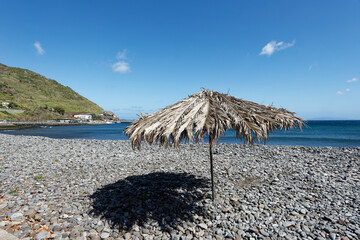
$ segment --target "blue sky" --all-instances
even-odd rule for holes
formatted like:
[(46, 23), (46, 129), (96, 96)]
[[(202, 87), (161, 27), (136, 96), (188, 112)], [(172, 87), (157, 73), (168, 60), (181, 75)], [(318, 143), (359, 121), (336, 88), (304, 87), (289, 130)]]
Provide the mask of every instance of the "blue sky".
[(153, 112), (199, 91), (203, 87), (266, 105), (271, 104), (296, 112), (297, 116), (307, 119), (360, 119), (360, 0), (334, 1), (151, 1), (31, 1), (2, 0), (0, 19), (0, 62), (7, 65), (29, 69), (70, 87), (107, 110), (113, 111), (122, 119), (135, 119), (139, 112)]

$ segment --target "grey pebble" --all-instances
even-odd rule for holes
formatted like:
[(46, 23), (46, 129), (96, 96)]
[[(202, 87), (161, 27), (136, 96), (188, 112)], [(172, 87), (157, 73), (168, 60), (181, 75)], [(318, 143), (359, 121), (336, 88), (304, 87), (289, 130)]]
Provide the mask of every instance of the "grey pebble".
[(125, 239), (130, 239), (131, 235), (130, 233), (127, 233), (124, 235)]
[(34, 218), (35, 214), (37, 213), (36, 210), (32, 209), (27, 210), (24, 214), (26, 216), (31, 217), (29, 218)]
[(336, 240), (336, 234), (334, 233), (330, 233), (330, 235), (329, 235), (331, 239), (332, 240)]
[(327, 226), (323, 228), (323, 230), (330, 234), (331, 233), (334, 231), (330, 226)]
[(201, 222), (198, 226), (203, 229), (206, 230), (208, 227), (206, 224), (202, 223)]
[[(152, 173), (156, 173), (192, 176), (196, 179), (209, 180), (208, 143), (181, 144), (180, 149), (159, 148), (157, 143), (152, 146), (144, 145), (140, 151), (133, 151), (129, 141), (80, 140), (8, 135), (0, 133), (1, 194), (6, 200), (0, 202), (0, 228), (12, 232), (12, 223), (19, 227), (14, 233), (25, 238), (34, 238), (41, 233), (36, 233), (44, 226), (49, 226), (54, 239), (120, 239), (124, 238), (165, 239), (213, 238), (222, 239), (314, 239), (320, 237), (336, 239), (342, 236), (351, 239), (359, 238), (359, 227), (360, 217), (358, 213), (360, 194), (358, 190), (360, 147), (346, 148), (254, 145), (227, 144), (217, 143), (214, 148), (214, 164), (216, 199), (212, 202), (209, 183), (198, 187), (184, 181), (171, 185), (175, 178), (167, 182), (169, 191), (164, 195), (163, 186), (154, 187), (151, 180), (144, 178)], [(131, 176), (137, 179), (132, 190), (123, 188), (118, 185), (131, 180)], [(8, 194), (11, 189), (18, 189), (21, 194)], [(129, 229), (122, 229), (117, 224), (130, 224)], [(96, 199), (91, 197), (102, 191), (101, 197)]]
[(42, 231), (38, 233), (35, 237), (36, 240), (44, 240), (50, 237), (50, 232), (46, 231)]
[(62, 234), (59, 232), (54, 232), (52, 235), (52, 237), (56, 240), (62, 240)]
[(283, 226), (287, 228), (288, 227), (296, 225), (294, 224), (296, 223), (291, 221), (287, 221), (283, 223)]
[(268, 237), (269, 235), (270, 234), (263, 229), (261, 229), (260, 232), (263, 236)]
[(102, 234), (101, 232), (101, 236), (100, 234), (101, 239), (106, 239), (110, 237), (110, 236), (109, 232), (103, 232)]
[(18, 222), (20, 222), (24, 220), (25, 218), (23, 214), (21, 213), (15, 213), (10, 216), (11, 221)]

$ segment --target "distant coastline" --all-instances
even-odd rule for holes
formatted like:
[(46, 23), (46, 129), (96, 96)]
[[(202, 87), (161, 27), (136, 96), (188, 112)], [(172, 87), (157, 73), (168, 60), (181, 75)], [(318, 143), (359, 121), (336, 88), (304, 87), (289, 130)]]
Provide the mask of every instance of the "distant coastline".
[(136, 120), (122, 120), (119, 122), (124, 123), (131, 123)]

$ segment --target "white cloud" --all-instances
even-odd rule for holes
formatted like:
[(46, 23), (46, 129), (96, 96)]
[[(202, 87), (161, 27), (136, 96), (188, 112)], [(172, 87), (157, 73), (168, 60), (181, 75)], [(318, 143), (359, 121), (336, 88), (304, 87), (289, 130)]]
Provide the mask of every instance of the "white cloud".
[(34, 44), (35, 49), (36, 47), (37, 53), (38, 55), (42, 55), (46, 53), (44, 49), (42, 47), (40, 43), (41, 42), (36, 41)]
[(126, 53), (127, 55), (127, 49), (124, 49), (124, 50), (117, 53), (117, 59), (121, 60), (122, 59), (127, 59)]
[(281, 42), (272, 41), (265, 45), (262, 50), (260, 54), (258, 55), (266, 55), (271, 56), (274, 52), (286, 49), (287, 48), (292, 47), (295, 43), (295, 39), (293, 42), (289, 43), (285, 43), (281, 41)]
[(349, 83), (355, 82), (359, 81), (359, 79), (355, 77), (349, 80), (346, 81)]
[[(346, 93), (351, 91), (351, 89), (349, 88), (347, 88), (343, 91), (338, 91), (337, 90), (336, 95), (342, 95)], [(351, 79), (346, 81), (346, 82), (351, 83), (359, 81), (359, 79), (355, 77)]]
[(318, 66), (318, 64), (312, 64), (309, 66), (309, 70), (310, 72), (313, 68)]
[(344, 90), (346, 91), (338, 91), (337, 90), (336, 95), (342, 95), (347, 92), (350, 92), (351, 90), (352, 89), (348, 88), (346, 89)]
[(124, 61), (119, 61), (115, 63), (112, 66), (114, 72), (115, 72), (124, 73), (122, 74), (130, 72), (130, 67), (129, 63), (128, 63)]
[(127, 49), (123, 49), (123, 50), (118, 52), (116, 58), (119, 60), (111, 66), (114, 72), (122, 73), (122, 74), (126, 73), (131, 72), (130, 66), (128, 62), (124, 60), (128, 59), (127, 58)]
[(338, 91), (337, 90), (336, 95), (343, 95), (345, 93), (342, 91)]

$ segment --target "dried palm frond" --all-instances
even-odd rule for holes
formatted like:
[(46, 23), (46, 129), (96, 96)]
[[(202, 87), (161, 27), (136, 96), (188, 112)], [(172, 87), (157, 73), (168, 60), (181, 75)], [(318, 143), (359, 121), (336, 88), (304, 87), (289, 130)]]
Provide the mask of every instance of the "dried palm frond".
[(210, 144), (219, 139), (226, 130), (233, 128), (236, 132), (236, 136), (246, 142), (253, 143), (255, 138), (260, 142), (265, 142), (268, 138), (269, 132), (273, 132), (276, 129), (283, 129), (287, 130), (292, 128), (297, 127), (301, 130), (304, 123), (302, 119), (294, 116), (294, 113), (284, 109), (261, 105), (253, 102), (247, 101), (214, 91), (203, 89), (200, 93), (194, 94), (174, 104), (164, 108), (155, 113), (140, 117), (125, 129), (127, 135), (130, 136), (132, 147), (140, 148), (141, 140), (144, 139), (147, 143), (151, 144), (157, 141), (166, 147), (172, 145), (178, 147), (180, 142), (185, 139), (190, 142), (203, 140), (203, 134), (208, 135), (211, 139)]

